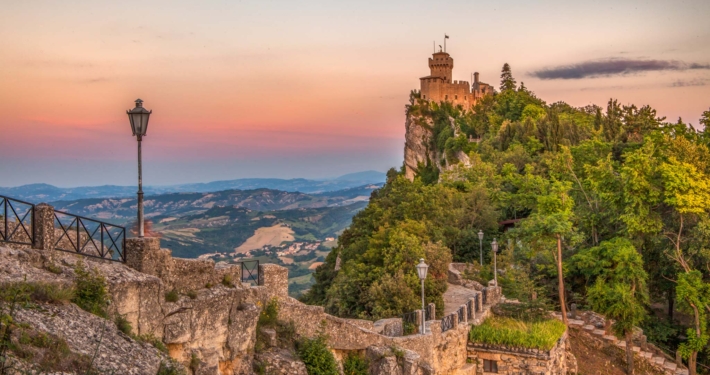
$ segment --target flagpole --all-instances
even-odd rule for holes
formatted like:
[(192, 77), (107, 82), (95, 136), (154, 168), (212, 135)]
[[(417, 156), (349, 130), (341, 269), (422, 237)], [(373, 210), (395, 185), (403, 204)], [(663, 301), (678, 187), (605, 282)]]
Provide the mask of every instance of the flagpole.
[(444, 52), (446, 52), (446, 41), (447, 37), (445, 33), (444, 44)]

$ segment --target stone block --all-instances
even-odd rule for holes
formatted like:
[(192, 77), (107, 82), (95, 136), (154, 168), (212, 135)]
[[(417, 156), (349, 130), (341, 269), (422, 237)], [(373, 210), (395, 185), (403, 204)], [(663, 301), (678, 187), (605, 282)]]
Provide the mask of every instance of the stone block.
[(663, 365), (664, 368), (672, 371), (676, 370), (677, 366), (677, 364), (672, 362), (665, 362)]
[(399, 337), (403, 335), (403, 324), (401, 318), (391, 318), (389, 319), (384, 319), (374, 322), (374, 331), (388, 337)]
[(658, 365), (663, 365), (665, 362), (665, 358), (658, 356), (654, 356), (656, 357), (652, 357), (651, 362)]
[(649, 359), (653, 357), (653, 353), (644, 351), (643, 351), (639, 354), (644, 358)]
[(288, 298), (288, 269), (274, 264), (259, 264), (259, 285), (264, 286), (271, 295), (282, 298)]
[(160, 238), (145, 237), (143, 238), (128, 238), (125, 242), (124, 256), (126, 257), (126, 265), (140, 272), (160, 277), (169, 259), (169, 254), (162, 254), (160, 247)]
[(632, 349), (632, 351), (636, 353), (640, 353), (641, 349), (641, 348), (637, 346), (633, 346)]
[(589, 331), (590, 332), (595, 330), (596, 328), (592, 325), (585, 325), (582, 327), (585, 331)]
[(41, 203), (37, 205), (36, 204), (33, 218), (34, 234), (35, 238), (34, 239), (33, 248), (41, 250), (54, 250), (55, 242), (54, 213), (54, 209), (52, 206), (45, 203)]
[(592, 332), (593, 334), (599, 336), (603, 336), (605, 335), (605, 331), (604, 330), (596, 329), (593, 331)]

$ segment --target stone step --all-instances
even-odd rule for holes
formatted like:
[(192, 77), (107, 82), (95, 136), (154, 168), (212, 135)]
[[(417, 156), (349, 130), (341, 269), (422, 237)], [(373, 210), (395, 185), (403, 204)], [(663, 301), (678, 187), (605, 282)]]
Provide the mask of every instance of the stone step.
[(658, 356), (654, 356), (653, 358), (652, 356), (651, 362), (658, 365), (663, 365), (665, 361), (665, 358)]
[(592, 325), (584, 325), (582, 328), (585, 330), (590, 332), (596, 329), (596, 327)]
[(604, 336), (605, 333), (604, 330), (594, 329), (596, 330), (592, 331), (592, 334), (599, 336)]
[(624, 341), (619, 341), (615, 343), (615, 345), (621, 348), (625, 348), (626, 346), (626, 342)]
[(640, 354), (642, 358), (651, 359), (653, 357), (653, 353), (644, 351), (643, 350)]
[(677, 367), (677, 364), (673, 362), (664, 362), (666, 363), (662, 366), (666, 369), (673, 371), (675, 371)]
[(685, 368), (680, 368), (676, 370), (675, 374), (678, 375), (687, 375), (689, 374), (689, 370)]
[(632, 349), (632, 351), (636, 353), (640, 353), (641, 349), (641, 348), (637, 346), (633, 346)]
[(569, 319), (568, 322), (569, 325), (578, 326), (582, 326), (586, 323), (582, 320), (574, 319)]
[(609, 341), (615, 342), (619, 340), (614, 336), (612, 335), (604, 335), (603, 338)]

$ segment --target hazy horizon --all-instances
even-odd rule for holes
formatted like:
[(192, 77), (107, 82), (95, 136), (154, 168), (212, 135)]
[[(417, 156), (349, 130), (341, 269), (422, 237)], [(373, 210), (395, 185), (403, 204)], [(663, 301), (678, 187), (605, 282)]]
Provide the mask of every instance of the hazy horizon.
[(144, 146), (144, 185), (164, 185), (255, 177), (316, 178), (401, 166), (404, 142), (404, 109), (410, 90), (419, 88), (419, 77), (430, 74), (427, 65), (434, 44), (443, 44), (444, 33), (448, 33), (447, 49), (454, 59), (454, 80), (468, 80), (472, 71), (479, 71), (481, 80), (498, 88), (501, 65), (509, 63), (516, 79), (549, 103), (562, 100), (574, 106), (603, 105), (612, 97), (624, 104), (650, 105), (673, 123), (679, 117), (695, 125), (710, 103), (710, 24), (705, 19), (710, 12), (710, 2), (700, 0), (678, 1), (603, 1), (576, 3), (557, 1), (528, 2), (517, 0), (490, 2), (447, 1), (332, 2), (328, 1), (225, 1), (203, 2), (173, 1), (140, 2), (78, 1), (9, 2), (0, 16), (0, 115), (0, 187), (42, 182), (58, 186), (131, 185), (136, 183), (136, 147), (125, 112), (140, 97), (153, 112)]

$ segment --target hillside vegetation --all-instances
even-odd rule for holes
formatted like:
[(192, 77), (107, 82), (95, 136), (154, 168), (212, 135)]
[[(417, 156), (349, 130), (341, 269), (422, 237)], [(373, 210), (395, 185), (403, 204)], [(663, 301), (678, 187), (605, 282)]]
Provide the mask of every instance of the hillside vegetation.
[[(427, 300), (442, 308), (441, 296), (446, 286), (446, 265), (449, 261), (478, 262), (479, 252), (478, 230), (483, 230), (484, 265), (478, 277), (484, 280), (492, 278), (490, 243), (496, 237), (502, 250), (498, 258), (499, 280), (507, 297), (528, 301), (534, 297), (558, 310), (572, 303), (599, 311), (616, 319), (615, 332), (630, 339), (632, 326), (642, 324), (651, 340), (681, 352), (692, 368), (708, 343), (707, 314), (710, 309), (710, 254), (706, 245), (710, 239), (710, 135), (680, 120), (669, 122), (649, 106), (624, 105), (611, 98), (606, 105), (575, 108), (563, 102), (546, 103), (521, 83), (517, 85), (506, 63), (501, 79), (501, 92), (481, 99), (469, 113), (448, 104), (429, 103), (413, 92), (406, 110), (409, 120), (432, 131), (429, 147), (446, 161), (442, 167), (428, 163), (420, 165), (414, 182), (405, 179), (402, 171), (390, 170), (386, 185), (374, 194), (368, 206), (354, 217), (352, 225), (340, 237), (338, 245), (314, 275), (316, 283), (303, 299), (324, 306), (331, 313), (346, 317), (377, 318), (394, 316), (420, 307), (419, 284), (414, 265), (423, 257), (431, 267), (425, 284)], [(668, 305), (666, 317), (656, 318), (651, 309), (652, 303)], [(710, 125), (710, 110), (701, 114), (700, 127)], [(467, 154), (469, 165), (458, 164), (460, 152)], [(515, 225), (505, 233), (499, 222)], [(342, 268), (334, 271), (338, 256)]]

